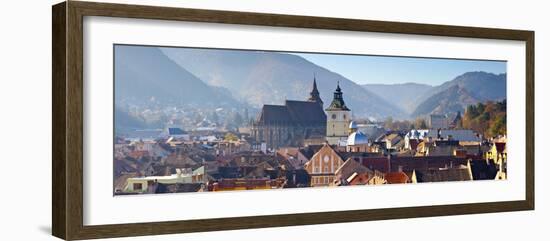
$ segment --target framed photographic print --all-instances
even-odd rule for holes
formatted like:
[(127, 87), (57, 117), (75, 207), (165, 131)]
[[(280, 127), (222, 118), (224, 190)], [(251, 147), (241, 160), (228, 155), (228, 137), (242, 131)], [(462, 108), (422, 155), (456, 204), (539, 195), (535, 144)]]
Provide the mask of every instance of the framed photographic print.
[(360, 221), (527, 210), (534, 210), (534, 32), (530, 31), (238, 12), (70, 1), (53, 6), (53, 101), (52, 235), (69, 240)]

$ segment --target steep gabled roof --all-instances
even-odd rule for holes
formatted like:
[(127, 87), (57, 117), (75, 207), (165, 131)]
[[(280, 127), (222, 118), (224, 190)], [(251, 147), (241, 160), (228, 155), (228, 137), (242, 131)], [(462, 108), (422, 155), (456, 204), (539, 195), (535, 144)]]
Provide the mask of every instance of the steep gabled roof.
[(339, 177), (339, 178), (346, 179), (346, 180), (354, 173), (360, 174), (367, 173), (372, 173), (372, 171), (360, 163), (356, 161), (352, 158), (348, 158), (335, 172), (335, 175)]
[(299, 149), (299, 150), (308, 160), (312, 158), (314, 154), (318, 152), (323, 146), (324, 145), (309, 145), (307, 146)]
[(322, 108), (318, 103), (309, 101), (302, 101), (286, 100), (285, 104), (291, 117), (295, 122), (304, 123), (322, 122), (326, 121), (326, 115)]
[(291, 119), (290, 115), (286, 106), (276, 105), (264, 105), (260, 114), (257, 121), (260, 123), (265, 124), (273, 124), (277, 123), (281, 124), (284, 123), (288, 123)]
[(257, 122), (263, 124), (285, 124), (289, 123), (302, 124), (321, 123), (325, 123), (326, 119), (326, 115), (321, 107), (318, 103), (309, 101), (303, 101), (287, 100), (284, 105), (264, 105), (260, 114), (258, 117)]
[(386, 173), (384, 176), (388, 184), (394, 184), (403, 183), (407, 183), (409, 180), (409, 178), (407, 174), (401, 171), (399, 172), (394, 172)]
[(421, 182), (437, 182), (458, 181), (468, 181), (472, 180), (472, 175), (470, 169), (466, 167), (461, 167), (457, 168), (433, 169), (422, 172), (421, 178)]

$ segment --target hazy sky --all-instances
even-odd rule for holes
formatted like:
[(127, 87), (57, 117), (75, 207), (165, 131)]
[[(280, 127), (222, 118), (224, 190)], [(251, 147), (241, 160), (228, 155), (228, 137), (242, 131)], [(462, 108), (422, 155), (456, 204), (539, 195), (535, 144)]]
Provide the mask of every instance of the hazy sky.
[(314, 54), (292, 53), (303, 57), (316, 64), (339, 74), (359, 84), (391, 84), (412, 82), (433, 85), (438, 85), (450, 80), (466, 72), (475, 71), (483, 71), (498, 74), (506, 72), (506, 61), (466, 60), (423, 58), (399, 57), (373, 56), (344, 55), (326, 54)]

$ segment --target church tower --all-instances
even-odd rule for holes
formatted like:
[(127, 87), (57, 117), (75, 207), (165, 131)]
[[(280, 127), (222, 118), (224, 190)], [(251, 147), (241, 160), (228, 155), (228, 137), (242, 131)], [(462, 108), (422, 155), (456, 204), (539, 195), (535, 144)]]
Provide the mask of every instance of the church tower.
[(310, 93), (310, 97), (308, 98), (308, 102), (309, 101), (315, 102), (319, 104), (322, 109), (323, 107), (323, 102), (321, 98), (320, 97), (319, 90), (318, 92), (316, 81), (315, 74), (314, 76), (313, 83), (313, 87), (311, 92)]
[(330, 105), (325, 111), (327, 112), (327, 127), (326, 138), (327, 142), (331, 145), (338, 145), (342, 141), (346, 141), (348, 137), (348, 127), (350, 123), (351, 117), (351, 111), (345, 104), (343, 98), (343, 94), (340, 87), (338, 83), (334, 96), (333, 100)]

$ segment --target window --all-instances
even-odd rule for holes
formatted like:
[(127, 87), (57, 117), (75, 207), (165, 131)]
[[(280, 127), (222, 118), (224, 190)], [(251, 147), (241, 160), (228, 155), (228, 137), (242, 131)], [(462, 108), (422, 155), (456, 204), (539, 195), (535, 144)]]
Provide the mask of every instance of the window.
[(336, 119), (336, 114), (332, 114), (332, 119)]
[(346, 119), (346, 115), (344, 113), (343, 117), (344, 121)]
[(137, 191), (140, 190), (138, 191), (142, 190), (142, 183), (134, 183), (133, 186), (133, 190)]

